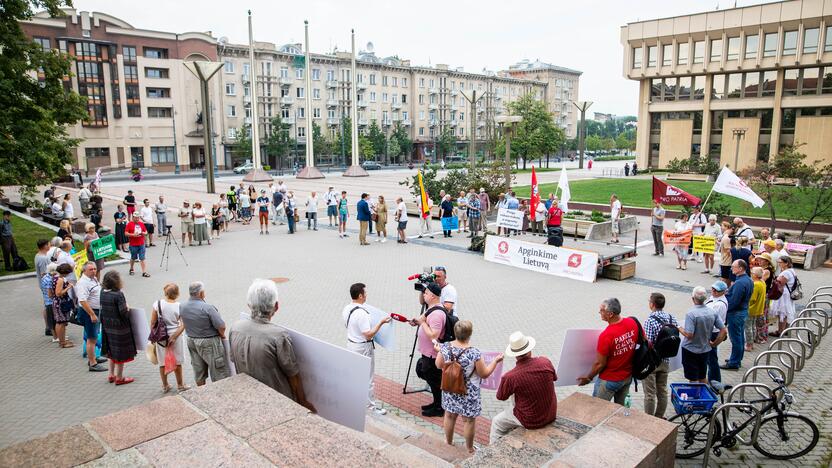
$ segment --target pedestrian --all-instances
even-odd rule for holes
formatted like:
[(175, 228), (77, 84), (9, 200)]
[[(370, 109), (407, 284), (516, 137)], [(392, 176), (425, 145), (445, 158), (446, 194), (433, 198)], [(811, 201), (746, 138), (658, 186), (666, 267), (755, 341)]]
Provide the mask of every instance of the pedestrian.
[(387, 227), (386, 227), (388, 215), (388, 209), (383, 195), (379, 195), (378, 200), (374, 207), (376, 220), (377, 242), (384, 243), (387, 241)]
[(624, 169), (624, 173), (625, 177), (629, 176), (630, 171), (630, 167), (628, 162), (627, 164), (625, 161)]
[(2, 250), (4, 264), (6, 271), (14, 271), (13, 264), (15, 259), (19, 257), (16, 245), (14, 238), (11, 220), (11, 212), (8, 210), (4, 210), (3, 214), (3, 218), (0, 224), (0, 247)]
[(429, 235), (432, 239), (434, 238), (431, 226), (432, 212), (433, 204), (433, 200), (427, 195), (427, 212), (422, 206), (422, 199), (420, 196), (417, 200), (418, 205), (420, 212), (420, 229), (418, 237), (422, 239), (423, 235)]
[(779, 275), (780, 271), (780, 267), (779, 258), (784, 255), (788, 255), (788, 252), (785, 248), (785, 244), (783, 240), (778, 237), (775, 241), (775, 250), (771, 254), (772, 260), (775, 267), (775, 273)]
[(261, 189), (260, 196), (256, 200), (258, 208), (258, 216), (260, 228), (260, 234), (269, 234), (268, 226), (269, 218), (269, 208), (271, 203), (270, 199), (267, 195), (265, 189)]
[[(63, 240), (67, 240), (72, 241), (73, 239), (72, 229), (70, 221), (67, 219), (62, 219), (59, 224), (59, 228), (56, 235)], [(11, 229), (10, 221), (8, 224), (3, 225)]]
[(234, 323), (229, 333), (230, 358), (239, 373), (247, 374), (314, 413), (317, 409), (307, 400), (294, 348), (289, 335), (285, 328), (271, 322), (279, 307), (277, 286), (272, 280), (255, 279), (247, 291), (247, 304), (250, 311), (250, 319), (242, 319)]
[(467, 229), (468, 212), (467, 207), (468, 200), (464, 191), (460, 191), (457, 200), (457, 208), (459, 215), (459, 221), (457, 233), (461, 233), (466, 231)]
[[(677, 244), (672, 248), (676, 255), (678, 264), (676, 269), (687, 270), (688, 250), (690, 245), (681, 245)], [(674, 233), (678, 235), (686, 231), (690, 231), (691, 227), (687, 213), (681, 213), (678, 220), (674, 223)]]
[(579, 386), (587, 385), (597, 375), (593, 391), (593, 396), (608, 401), (612, 400), (616, 403), (623, 406), (626, 398), (629, 394), (629, 388), (632, 381), (632, 360), (638, 338), (639, 328), (635, 320), (631, 318), (621, 318), (621, 305), (617, 298), (610, 298), (603, 301), (600, 306), (599, 311), (602, 320), (608, 322), (608, 326), (602, 331), (598, 339), (596, 359), (588, 374), (577, 379)]
[[(727, 311), (728, 303), (725, 294), (728, 288), (727, 284), (720, 280), (713, 283), (711, 287), (711, 295), (704, 304), (713, 310), (724, 324), (727, 326)], [(707, 377), (709, 382), (714, 381), (721, 382), (721, 373), (718, 352), (718, 343), (711, 346), (708, 358), (707, 366), (708, 368)], [(710, 342), (715, 342), (720, 330), (715, 328), (711, 331)]]
[(146, 252), (146, 243), (145, 239), (147, 234), (147, 230), (141, 219), (140, 213), (134, 212), (131, 222), (126, 225), (126, 235), (128, 236), (130, 253), (129, 274), (134, 276), (134, 265), (137, 260), (139, 262), (143, 277), (148, 278), (151, 276), (147, 273), (145, 260)]
[(752, 295), (749, 301), (748, 316), (745, 323), (745, 351), (750, 353), (753, 349), (753, 343), (761, 343), (759, 336), (763, 329), (766, 336), (767, 334), (767, 328), (764, 313), (764, 308), (766, 300), (766, 285), (762, 279), (764, 270), (760, 266), (751, 268), (751, 278), (753, 282), (753, 288)]
[(720, 264), (720, 272), (718, 276), (729, 286), (731, 282), (731, 266), (732, 260), (731, 249), (734, 244), (733, 233), (733, 228), (728, 222), (722, 222), (722, 232), (721, 237), (718, 242), (718, 247), (720, 255), (719, 266)]
[(239, 222), (238, 207), (238, 200), (237, 193), (233, 185), (229, 189), (226, 193), (226, 197), (228, 205), (229, 216), (228, 221), (230, 222), (232, 218), (237, 222)]
[(422, 406), (422, 416), (430, 417), (443, 416), (445, 412), (442, 408), (441, 385), (442, 372), (436, 367), (437, 352), (432, 341), (437, 341), (443, 336), (446, 323), (447, 311), (440, 303), (440, 297), (443, 289), (437, 283), (433, 282), (426, 285), (423, 295), (425, 310), (423, 314), (410, 321), (411, 326), (417, 326), (417, 348), (421, 356), (416, 365), (416, 375), (427, 382), (433, 398), (431, 403)]
[(64, 240), (60, 242), (60, 250), (58, 253), (57, 263), (60, 265), (65, 264), (69, 265), (72, 269), (69, 276), (69, 281), (74, 284), (77, 280), (77, 278), (74, 271), (76, 266), (76, 263), (71, 253), (73, 250), (73, 245), (72, 241), (68, 240)]
[(770, 319), (773, 315), (770, 309), (772, 301), (768, 301), (768, 293), (772, 290), (774, 282), (776, 278), (774, 262), (771, 253), (764, 252), (756, 257), (757, 265), (763, 270), (761, 278), (765, 286), (766, 295), (766, 299), (764, 300), (762, 328), (758, 332), (758, 343), (767, 343), (769, 334), (769, 323)]
[(348, 207), (347, 192), (342, 190), (340, 199), (338, 202), (338, 216), (339, 222), (338, 226), (339, 232), (339, 238), (348, 237), (348, 234), (346, 232), (346, 224), (348, 216)]
[(83, 215), (88, 217), (90, 210), (90, 199), (92, 196), (92, 192), (85, 186), (81, 184), (78, 196), (81, 209)]
[(520, 201), (519, 210), (523, 213), (522, 220), (523, 218), (522, 227), (520, 230), (520, 234), (525, 235), (528, 230), (529, 230), (531, 222), (532, 222), (530, 210), (530, 206), (527, 201), (524, 199)]
[(324, 198), (325, 203), (327, 208), (327, 215), (329, 223), (329, 226), (333, 226), (334, 221), (338, 225), (338, 215), (337, 211), (338, 199), (337, 193), (334, 191), (334, 187), (330, 186)]
[(186, 246), (186, 234), (187, 236), (188, 246), (193, 246), (196, 233), (196, 219), (193, 215), (193, 211), (188, 200), (183, 200), (183, 206), (179, 209), (178, 216), (180, 219), (180, 225), (182, 241), (182, 246)]
[(157, 202), (154, 207), (157, 221), (157, 225), (159, 230), (159, 236), (163, 236), (167, 234), (167, 213), (168, 207), (164, 200), (164, 196), (160, 195)]
[(790, 256), (784, 254), (779, 257), (778, 261), (780, 272), (776, 278), (774, 287), (782, 289), (782, 295), (771, 303), (771, 314), (778, 318), (778, 329), (775, 336), (779, 337), (795, 318), (795, 308), (794, 301), (791, 297), (791, 293), (796, 289), (798, 280), (793, 268), (793, 261)]
[(92, 196), (90, 200), (90, 211), (89, 215), (90, 221), (96, 226), (96, 230), (100, 230), (102, 226), (101, 223), (103, 219), (103, 210), (102, 206), (103, 200), (99, 192), (96, 191)]
[(483, 215), (483, 211), (481, 207), (480, 197), (472, 189), (469, 193), (469, 196), (467, 204), (467, 211), (469, 222), (470, 233), (469, 238), (474, 238), (478, 233), (482, 224), (481, 224), (480, 220)]
[(445, 195), (440, 204), (440, 217), (443, 222), (443, 237), (447, 238), (452, 237), (452, 231), (449, 229), (445, 229), (449, 223), (454, 214), (454, 207), (450, 197), (450, 195)]
[(638, 169), (637, 162), (634, 161), (632, 165), (632, 167), (631, 172), (633, 176), (636, 176), (638, 173)]
[(316, 192), (312, 191), (306, 202), (306, 210), (307, 226), (307, 230), (313, 229), (313, 230), (317, 231), (318, 198)]
[(149, 247), (156, 246), (153, 242), (153, 235), (155, 231), (155, 225), (154, 227), (155, 218), (154, 211), (150, 204), (149, 199), (143, 199), (143, 205), (139, 211), (143, 223), (147, 231), (146, 242), (146, 246)]
[(64, 219), (64, 212), (62, 203), (58, 201), (57, 197), (53, 197), (49, 199), (50, 203), (50, 211), (52, 215), (57, 218)]
[(124, 377), (123, 373), (124, 365), (134, 359), (137, 353), (137, 349), (131, 325), (129, 307), (122, 291), (123, 283), (119, 273), (115, 270), (110, 270), (104, 275), (101, 285), (102, 290), (100, 296), (101, 313), (102, 345), (101, 355), (109, 357), (109, 370), (108, 381), (118, 386), (128, 384), (135, 380), (130, 377)]
[[(710, 308), (704, 305), (707, 295), (705, 288), (698, 286), (692, 290), (692, 297), (693, 307), (686, 314), (684, 327), (678, 327), (679, 333), (685, 337), (681, 346), (684, 375), (691, 382), (707, 383), (708, 363), (709, 354), (720, 342), (724, 341), (727, 334), (727, 330), (719, 315)], [(711, 338), (713, 329), (719, 329), (716, 339)]]
[[(117, 210), (114, 214), (115, 232), (115, 239), (116, 247), (123, 252), (127, 252), (128, 239), (125, 233), (125, 229), (128, 221), (127, 215), (122, 204), (117, 204)], [(184, 230), (183, 232), (183, 244), (184, 242)]]
[(72, 204), (71, 198), (69, 192), (63, 196), (62, 208), (65, 220), (73, 221), (77, 218), (74, 215), (74, 207)]
[(39, 279), (39, 285), (41, 289), (44, 306), (43, 315), (45, 326), (45, 336), (52, 336), (52, 342), (55, 343), (59, 342), (58, 336), (55, 329), (55, 319), (53, 309), (53, 294), (55, 278), (58, 265), (53, 262), (47, 265), (45, 273)]
[(487, 232), (487, 217), (488, 213), (491, 209), (491, 205), (490, 198), (488, 194), (482, 186), (479, 190), (480, 212), (480, 228), (483, 232)]
[[(668, 401), (668, 390), (667, 383), (670, 370), (668, 359), (663, 359), (653, 372), (644, 379), (644, 413), (663, 419)], [(651, 313), (644, 322), (644, 330), (647, 341), (653, 346), (663, 326), (669, 326), (678, 327), (678, 323), (672, 315), (664, 311), (666, 299), (663, 294), (654, 292), (649, 296), (648, 305)]]
[(184, 338), (180, 339), (185, 329), (180, 316), (180, 304), (177, 300), (179, 296), (179, 287), (174, 283), (169, 283), (163, 287), (164, 298), (156, 301), (152, 308), (149, 328), (153, 329), (157, 326), (157, 322), (161, 320), (166, 330), (168, 337), (165, 343), (158, 342), (154, 344), (159, 366), (159, 371), (162, 384), (162, 393), (168, 393), (172, 388), (168, 382), (168, 373), (165, 368), (166, 353), (170, 352), (174, 354), (176, 362), (174, 372), (179, 393), (191, 388), (184, 383), (182, 367), (184, 360)]
[(373, 339), (383, 326), (392, 320), (388, 315), (375, 324), (371, 324), (370, 312), (364, 307), (367, 297), (366, 285), (362, 283), (356, 283), (350, 286), (349, 292), (352, 302), (344, 307), (342, 311), (342, 318), (347, 332), (347, 349), (356, 353), (370, 358), (369, 397), (367, 407), (378, 414), (384, 415), (388, 412), (374, 400), (374, 385), (373, 380), (375, 359), (374, 358), (374, 344)]
[(299, 217), (296, 203), (294, 196), (293, 191), (288, 191), (284, 198), (283, 202), (285, 215), (287, 220), (289, 234), (294, 234), (296, 231), (296, 226), (299, 220)]
[(216, 239), (220, 238), (220, 233), (222, 229), (223, 222), (222, 221), (222, 213), (219, 204), (215, 203), (212, 206), (210, 214), (211, 228), (211, 239)]
[(214, 383), (230, 376), (230, 370), (228, 366), (224, 346), (222, 341), (225, 337), (226, 326), (216, 307), (205, 302), (205, 288), (202, 282), (197, 281), (189, 285), (189, 300), (181, 304), (179, 308), (181, 321), (184, 325), (188, 340), (187, 344), (197, 386), (204, 386), (209, 375)]
[(252, 203), (248, 195), (242, 192), (238, 197), (240, 205), (240, 214), (242, 219), (243, 225), (248, 225), (251, 221), (251, 207)]
[[(697, 205), (693, 207), (692, 215), (690, 215), (689, 222), (691, 226), (693, 236), (699, 236), (703, 235), (705, 227), (708, 222), (708, 218), (701, 210), (701, 206)], [(694, 255), (696, 262), (701, 263), (703, 262), (702, 253), (692, 253), (692, 242), (689, 247), (688, 253)]]
[(615, 193), (612, 193), (610, 200), (610, 205), (611, 213), (610, 217), (611, 221), (611, 230), (612, 234), (611, 241), (613, 243), (619, 243), (620, 241), (619, 237), (620, 231), (620, 227), (619, 222), (622, 208), (622, 204)]
[(462, 394), (446, 391), (442, 391), (442, 407), (445, 412), (443, 426), (447, 445), (453, 445), (455, 424), (459, 416), (463, 421), (463, 435), (466, 447), (470, 453), (474, 453), (475, 422), (477, 417), (481, 414), (482, 408), (480, 389), (482, 380), (491, 376), (497, 366), (503, 359), (503, 353), (496, 356), (490, 363), (486, 364), (479, 349), (470, 345), (470, 338), (474, 328), (470, 321), (465, 320), (457, 322), (454, 326), (455, 340), (447, 343), (433, 345), (438, 353), (435, 362), (436, 367), (443, 371), (453, 363), (457, 363), (461, 366), (466, 393)]
[(74, 307), (74, 301), (71, 295), (73, 284), (70, 277), (73, 273), (73, 267), (68, 264), (64, 263), (57, 265), (55, 275), (52, 282), (53, 288), (51, 292), (53, 311), (53, 315), (55, 326), (55, 335), (58, 340), (60, 348), (69, 348), (74, 347), (74, 343), (66, 339), (66, 325), (69, 320), (69, 316)]
[[(515, 211), (520, 211), (520, 204), (513, 191), (506, 192), (505, 201), (505, 208)], [(510, 229), (505, 229), (506, 236), (509, 237), (512, 233), (516, 235), (518, 230)], [(524, 221), (525, 223), (525, 216)]]
[[(751, 250), (747, 247), (748, 239), (744, 237), (735, 237), (733, 240), (732, 246), (730, 251), (732, 262), (738, 260), (743, 260), (747, 265), (751, 265), (751, 259), (752, 255)], [(732, 282), (736, 279), (733, 273), (730, 278)]]
[(554, 383), (557, 379), (557, 374), (550, 360), (543, 356), (533, 357), (532, 352), (536, 344), (535, 339), (518, 331), (510, 336), (504, 355), (516, 359), (516, 366), (502, 376), (496, 394), (498, 400), (505, 401), (513, 397), (511, 406), (496, 415), (491, 421), (490, 440), (491, 445), (515, 428), (537, 429), (547, 426), (557, 418), (557, 396), (554, 390)]
[(727, 370), (738, 370), (741, 366), (745, 346), (744, 337), (745, 321), (748, 315), (748, 306), (753, 290), (753, 283), (747, 274), (748, 266), (744, 260), (737, 260), (732, 263), (731, 269), (735, 278), (726, 294), (726, 299), (728, 303), (727, 312), (727, 322), (728, 332), (732, 347), (729, 359), (719, 368)]
[(85, 234), (83, 239), (85, 251), (86, 251), (88, 262), (94, 262), (96, 269), (96, 279), (99, 280), (105, 264), (104, 258), (95, 259), (91, 245), (93, 241), (98, 240), (99, 236), (95, 230), (95, 225), (92, 223), (85, 223)]
[(83, 266), (82, 274), (74, 289), (75, 296), (78, 302), (77, 310), (79, 319), (83, 328), (89, 372), (102, 372), (107, 370), (101, 363), (107, 362), (106, 358), (96, 357), (95, 347), (98, 341), (101, 304), (100, 297), (102, 289), (97, 277), (99, 273), (94, 262), (90, 261)]
[(733, 221), (737, 238), (745, 238), (747, 242), (744, 247), (750, 251), (753, 245), (755, 240), (753, 230), (746, 224), (744, 222), (742, 218), (736, 217)]
[(407, 223), (407, 209), (402, 197), (398, 197), (395, 202), (397, 203), (394, 218), (397, 224), (397, 232), (398, 236), (397, 243), (404, 244), (408, 243), (406, 239), (406, 232), (405, 234)]
[(533, 232), (535, 235), (542, 236), (546, 235), (546, 231), (544, 227), (547, 216), (547, 209), (544, 203), (539, 201), (536, 205), (535, 210), (533, 214), (534, 218), (533, 227)]
[(370, 218), (368, 224), (368, 235), (372, 235), (373, 231), (373, 224), (375, 220), (376, 216), (375, 217), (376, 211), (376, 199), (372, 196), (367, 199), (368, 205), (370, 212)]
[(651, 232), (655, 251), (653, 255), (656, 256), (664, 256), (664, 247), (663, 240), (664, 222), (666, 214), (666, 211), (663, 207), (658, 199), (653, 199), (653, 208), (651, 214)]
[(258, 194), (253, 184), (248, 186), (248, 194), (251, 206), (255, 206), (256, 202), (257, 197), (258, 199)]
[[(51, 263), (48, 255), (49, 249), (49, 241), (45, 239), (38, 239), (36, 243), (38, 249), (34, 258), (35, 272), (35, 276), (38, 286), (41, 290), (45, 306), (49, 305), (49, 311), (51, 311), (51, 299), (48, 294), (50, 283), (44, 284), (43, 278), (47, 275), (48, 268)], [(53, 336), (53, 327), (49, 319), (51, 313), (47, 314), (45, 308), (43, 314), (45, 329), (45, 336)]]
[(270, 183), (269, 186), (269, 190), (266, 194), (271, 193), (272, 201), (272, 225), (276, 225), (277, 221), (284, 225), (285, 213), (285, 206), (284, 202), (286, 193), (279, 190)]
[(226, 232), (228, 231), (228, 225), (230, 217), (227, 198), (225, 193), (221, 193), (219, 197), (219, 201), (218, 203), (219, 207), (219, 211), (221, 231)]
[[(716, 215), (712, 214), (708, 216), (708, 222), (704, 227), (702, 235), (708, 238), (714, 239), (714, 245), (717, 245), (717, 239), (721, 232), (721, 228), (716, 222)], [(703, 253), (704, 261), (704, 267), (703, 274), (710, 274), (711, 270), (714, 266), (714, 253)]]
[(368, 201), (370, 195), (366, 193), (362, 193), (361, 198), (358, 202), (356, 207), (357, 215), (357, 220), (359, 221), (360, 229), (359, 237), (360, 245), (369, 245), (366, 239), (369, 224), (371, 217), (371, 213)]

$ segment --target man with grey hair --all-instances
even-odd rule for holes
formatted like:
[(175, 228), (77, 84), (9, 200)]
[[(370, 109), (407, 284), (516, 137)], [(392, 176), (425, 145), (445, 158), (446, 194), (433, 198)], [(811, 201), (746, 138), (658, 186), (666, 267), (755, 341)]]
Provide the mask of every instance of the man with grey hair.
[(247, 374), (312, 411), (317, 410), (306, 398), (295, 353), (290, 336), (284, 328), (270, 322), (279, 307), (277, 287), (272, 280), (255, 279), (247, 291), (247, 304), (251, 312), (251, 318), (238, 320), (232, 327), (229, 333), (231, 359), (239, 373)]
[(785, 244), (783, 240), (779, 238), (774, 240), (775, 244), (775, 248), (770, 254), (773, 264), (775, 268), (775, 278), (780, 274), (779, 258), (784, 255), (789, 255), (785, 248)]
[(624, 405), (632, 379), (632, 362), (636, 344), (638, 340), (639, 326), (633, 318), (622, 318), (620, 301), (615, 298), (609, 298), (602, 302), (599, 309), (600, 318), (609, 324), (599, 335), (596, 351), (596, 360), (588, 374), (577, 379), (579, 385), (586, 385), (598, 376), (594, 386), (593, 396), (609, 401), (614, 399), (615, 403)]
[(188, 337), (188, 348), (196, 382), (198, 386), (204, 385), (209, 374), (213, 382), (230, 377), (230, 372), (224, 346), (222, 341), (225, 337), (226, 326), (216, 307), (205, 302), (205, 291), (203, 283), (197, 281), (189, 285), (189, 300), (180, 305), (180, 316), (185, 328), (185, 332)]
[[(704, 305), (709, 295), (703, 286), (696, 286), (692, 292), (692, 301), (694, 305), (686, 314), (684, 327), (679, 327), (679, 332), (686, 338), (682, 345), (682, 361), (685, 378), (692, 382), (707, 383), (708, 359), (711, 349), (715, 347), (727, 337), (727, 328), (718, 314), (712, 309)], [(711, 334), (714, 327), (720, 331), (715, 339), (711, 340)]]

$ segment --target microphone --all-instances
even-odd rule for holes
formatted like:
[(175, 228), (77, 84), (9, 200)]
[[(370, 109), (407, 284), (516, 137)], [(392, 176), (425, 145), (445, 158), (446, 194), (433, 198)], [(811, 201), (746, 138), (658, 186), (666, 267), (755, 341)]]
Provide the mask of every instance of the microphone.
[(400, 322), (407, 322), (410, 320), (405, 317), (405, 316), (395, 313), (391, 313), (390, 316), (391, 318)]
[(420, 272), (419, 274), (415, 274), (408, 277), (407, 279), (408, 281), (417, 279), (422, 275)]

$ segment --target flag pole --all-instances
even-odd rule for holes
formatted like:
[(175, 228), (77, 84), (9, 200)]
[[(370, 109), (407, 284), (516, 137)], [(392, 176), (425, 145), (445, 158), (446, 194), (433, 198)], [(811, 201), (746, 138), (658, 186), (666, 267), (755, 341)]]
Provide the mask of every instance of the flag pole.
[(713, 191), (713, 185), (712, 188), (707, 197), (706, 198), (705, 202), (701, 205), (700, 210), (702, 212), (704, 212), (704, 208), (707, 203), (709, 200)]

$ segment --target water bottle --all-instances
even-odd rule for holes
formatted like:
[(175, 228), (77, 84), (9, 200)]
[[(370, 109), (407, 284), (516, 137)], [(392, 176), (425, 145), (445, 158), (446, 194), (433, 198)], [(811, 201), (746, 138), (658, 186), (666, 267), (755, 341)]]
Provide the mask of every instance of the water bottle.
[(625, 398), (624, 407), (624, 416), (630, 416), (630, 410), (632, 403), (631, 397), (629, 393)]

